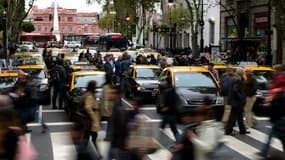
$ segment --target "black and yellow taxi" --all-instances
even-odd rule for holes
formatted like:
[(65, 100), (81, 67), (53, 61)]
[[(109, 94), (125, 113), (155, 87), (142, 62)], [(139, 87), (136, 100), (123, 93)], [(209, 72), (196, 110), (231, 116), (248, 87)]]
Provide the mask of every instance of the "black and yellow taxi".
[(36, 64), (27, 63), (17, 66), (17, 68), (21, 69), (23, 72), (28, 73), (30, 80), (29, 84), (30, 86), (35, 88), (36, 89), (38, 98), (40, 103), (38, 104), (41, 105), (49, 105), (51, 101), (51, 96), (49, 83), (48, 72), (47, 67), (43, 64)]
[(140, 96), (138, 97), (145, 98), (154, 98), (156, 97), (155, 90), (158, 86), (158, 77), (161, 71), (161, 67), (154, 65), (131, 65), (129, 68), (128, 73), (124, 80), (123, 85), (124, 83), (125, 94), (126, 98), (134, 98)]
[(1, 94), (5, 94), (9, 92), (11, 88), (15, 85), (18, 80), (18, 70), (13, 69), (9, 68), (0, 68), (0, 92)]
[[(214, 77), (210, 71), (204, 67), (200, 66), (171, 66), (173, 67), (168, 67), (164, 69), (161, 73), (159, 78), (160, 84), (165, 84), (166, 82), (170, 83), (172, 87), (174, 87), (179, 98), (179, 102), (177, 108), (179, 112), (186, 112), (190, 111), (194, 108), (203, 104), (203, 100), (206, 95), (212, 100), (212, 104), (215, 108), (217, 119), (219, 120), (221, 119), (224, 106), (224, 100), (220, 93), (220, 88), (219, 84)], [(163, 87), (159, 87), (160, 89), (158, 93), (157, 104), (157, 110), (161, 107), (160, 105), (163, 98), (162, 97)]]
[(96, 99), (99, 104), (101, 103), (102, 93), (102, 89), (105, 82), (105, 72), (103, 71), (99, 71), (95, 69), (82, 69), (72, 73), (70, 78), (68, 84), (66, 91), (66, 97), (64, 101), (65, 108), (70, 117), (74, 116), (74, 115), (78, 108), (80, 103), (80, 98), (86, 89), (88, 82), (92, 80), (96, 81), (97, 83), (96, 94), (95, 92)]

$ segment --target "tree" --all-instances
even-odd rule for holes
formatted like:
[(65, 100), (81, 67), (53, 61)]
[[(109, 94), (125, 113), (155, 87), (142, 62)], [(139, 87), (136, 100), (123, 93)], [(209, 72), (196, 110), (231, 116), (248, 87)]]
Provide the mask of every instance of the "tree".
[[(115, 16), (115, 25), (114, 27), (116, 32), (119, 32), (127, 34), (128, 32), (126, 31), (131, 31), (131, 34), (134, 34), (135, 30), (132, 26), (137, 25), (139, 31), (137, 39), (140, 39), (141, 36), (144, 30), (145, 30), (146, 24), (149, 24), (149, 21), (153, 13), (154, 9), (154, 4), (155, 2), (159, 2), (159, 0), (107, 0), (101, 1), (103, 0), (86, 0), (86, 4), (91, 4), (96, 2), (102, 5), (103, 6), (103, 10), (107, 12), (107, 16), (110, 11), (109, 6), (112, 2), (114, 6)], [(137, 13), (137, 8), (140, 8), (142, 13), (139, 17)], [(130, 21), (126, 21), (126, 17), (130, 17)], [(145, 14), (147, 13), (151, 13), (149, 15)]]
[(170, 27), (172, 28), (173, 27), (176, 25), (177, 28), (175, 29), (180, 30), (181, 30), (189, 28), (190, 26), (189, 22), (191, 21), (189, 10), (185, 8), (181, 7), (177, 7), (175, 8), (167, 11), (169, 12), (166, 13), (165, 20), (166, 24)]
[(199, 57), (198, 42), (199, 25), (200, 19), (200, 18), (201, 0), (185, 0), (186, 3), (189, 10), (190, 18), (191, 19), (190, 21), (191, 39), (192, 52), (194, 57)]
[(25, 32), (31, 33), (32, 32), (35, 30), (34, 24), (31, 22), (23, 22), (22, 28), (23, 26), (22, 30)]
[[(7, 0), (8, 4), (7, 13), (7, 25), (8, 41), (10, 46), (17, 42), (21, 33), (23, 28), (22, 27), (23, 20), (26, 18), (32, 7), (35, 0), (29, 0), (29, 4), (28, 8), (25, 8), (26, 5), (25, 0)], [(3, 1), (5, 0), (0, 0), (0, 9), (1, 15), (0, 13), (1, 19), (3, 16), (3, 11), (4, 7), (3, 6)]]

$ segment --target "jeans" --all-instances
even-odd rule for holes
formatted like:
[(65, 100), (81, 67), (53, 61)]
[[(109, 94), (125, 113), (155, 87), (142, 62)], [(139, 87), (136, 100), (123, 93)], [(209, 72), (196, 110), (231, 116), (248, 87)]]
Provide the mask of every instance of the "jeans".
[(58, 96), (59, 99), (59, 108), (61, 109), (63, 106), (63, 100), (64, 92), (64, 88), (63, 84), (54, 84), (53, 92), (52, 103), (54, 109), (56, 109), (56, 102)]

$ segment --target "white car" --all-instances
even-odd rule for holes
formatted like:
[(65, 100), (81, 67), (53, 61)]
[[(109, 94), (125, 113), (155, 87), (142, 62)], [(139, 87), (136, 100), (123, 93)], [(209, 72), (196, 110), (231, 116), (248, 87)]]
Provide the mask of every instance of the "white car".
[(81, 43), (80, 42), (72, 41), (71, 42), (67, 42), (65, 45), (66, 48), (77, 48), (81, 47)]

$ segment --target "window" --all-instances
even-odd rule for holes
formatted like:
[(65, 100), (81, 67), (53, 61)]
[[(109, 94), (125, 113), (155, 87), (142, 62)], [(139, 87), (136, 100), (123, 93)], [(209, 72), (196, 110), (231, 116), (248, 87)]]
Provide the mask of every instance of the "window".
[(37, 28), (38, 32), (41, 32), (41, 26), (38, 26)]
[(217, 87), (213, 78), (210, 74), (211, 73), (193, 72), (178, 72), (177, 74), (176, 72), (174, 76), (175, 80), (175, 86), (178, 87), (202, 87), (213, 88), (217, 88)]
[(45, 27), (45, 31), (47, 34), (48, 30), (48, 27)]
[(88, 32), (88, 26), (85, 26), (84, 28), (84, 32)]
[(95, 32), (95, 28), (94, 26), (91, 28), (91, 32), (95, 33), (93, 32)]
[(61, 21), (61, 17), (59, 16), (58, 15), (58, 20)]
[(61, 32), (64, 33), (64, 29), (65, 29), (63, 26)]
[(67, 27), (69, 28), (69, 32), (72, 32), (73, 28), (72, 30), (72, 26)]
[(73, 21), (73, 17), (68, 17), (68, 22), (72, 22)]

